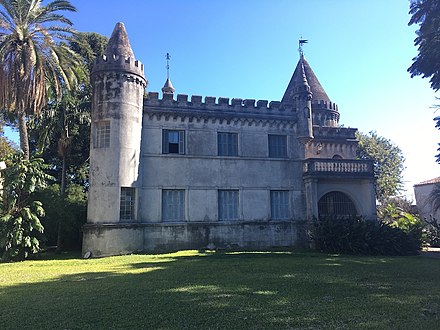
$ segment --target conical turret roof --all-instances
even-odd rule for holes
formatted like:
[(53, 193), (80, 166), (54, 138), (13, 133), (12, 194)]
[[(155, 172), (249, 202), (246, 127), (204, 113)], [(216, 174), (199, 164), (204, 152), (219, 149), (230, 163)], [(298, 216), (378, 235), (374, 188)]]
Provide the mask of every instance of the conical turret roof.
[(162, 92), (165, 94), (173, 94), (175, 90), (169, 78), (168, 78), (165, 83), (162, 89)]
[(308, 84), (312, 93), (312, 99), (315, 101), (324, 101), (330, 103), (330, 100), (328, 96), (314, 73), (306, 59), (302, 55), (298, 63), (291, 79), (282, 99), (283, 103), (294, 103), (294, 96), (296, 88), (300, 86), (303, 86), (305, 82)]
[(132, 50), (126, 30), (124, 24), (120, 22), (118, 22), (115, 27), (109, 41), (106, 49), (104, 53), (106, 56), (110, 57), (114, 55), (119, 56), (134, 58), (134, 54)]

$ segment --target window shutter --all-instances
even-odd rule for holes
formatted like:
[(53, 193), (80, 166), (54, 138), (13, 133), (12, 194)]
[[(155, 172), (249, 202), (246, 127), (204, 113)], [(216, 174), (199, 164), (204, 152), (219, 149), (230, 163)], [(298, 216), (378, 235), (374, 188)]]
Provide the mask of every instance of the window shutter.
[(185, 131), (179, 131), (179, 154), (185, 154)]
[(165, 154), (169, 153), (169, 145), (168, 136), (168, 132), (167, 130), (163, 130), (162, 148), (162, 152)]

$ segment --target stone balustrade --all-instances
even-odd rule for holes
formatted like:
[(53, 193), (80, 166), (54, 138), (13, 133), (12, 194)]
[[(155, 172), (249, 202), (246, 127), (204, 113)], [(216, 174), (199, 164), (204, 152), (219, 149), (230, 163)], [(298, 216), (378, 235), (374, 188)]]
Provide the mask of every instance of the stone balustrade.
[(372, 162), (365, 160), (355, 160), (333, 159), (318, 159), (307, 159), (304, 164), (304, 173), (311, 175), (320, 175), (324, 174), (333, 175), (364, 175), (373, 176), (373, 169)]

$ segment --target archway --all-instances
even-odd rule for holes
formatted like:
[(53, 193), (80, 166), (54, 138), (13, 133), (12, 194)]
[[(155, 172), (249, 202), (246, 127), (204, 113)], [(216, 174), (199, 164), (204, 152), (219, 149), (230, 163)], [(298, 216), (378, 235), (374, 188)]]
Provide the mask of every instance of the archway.
[(353, 216), (358, 214), (356, 207), (351, 198), (345, 194), (341, 192), (337, 191), (332, 191), (322, 196), (318, 202), (318, 212), (319, 216)]

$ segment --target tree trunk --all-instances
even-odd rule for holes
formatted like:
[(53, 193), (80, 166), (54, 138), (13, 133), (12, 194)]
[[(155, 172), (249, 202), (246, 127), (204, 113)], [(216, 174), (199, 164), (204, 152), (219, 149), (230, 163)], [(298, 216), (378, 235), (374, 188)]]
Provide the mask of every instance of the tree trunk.
[(29, 160), (30, 156), (29, 145), (29, 140), (28, 135), (26, 115), (25, 111), (20, 111), (20, 112), (18, 116), (19, 136), (20, 140), (20, 147), (23, 153), (23, 160)]
[[(64, 154), (62, 158), (62, 164), (61, 181), (60, 194), (62, 199), (66, 198), (65, 197), (66, 185), (66, 178), (67, 166), (66, 155)], [(58, 218), (57, 239), (57, 245), (56, 252), (61, 252), (62, 248), (62, 219)]]

